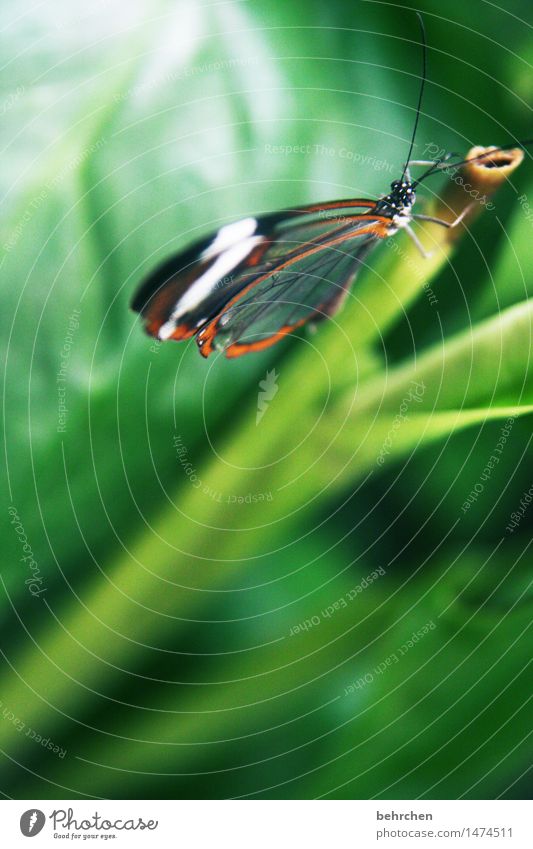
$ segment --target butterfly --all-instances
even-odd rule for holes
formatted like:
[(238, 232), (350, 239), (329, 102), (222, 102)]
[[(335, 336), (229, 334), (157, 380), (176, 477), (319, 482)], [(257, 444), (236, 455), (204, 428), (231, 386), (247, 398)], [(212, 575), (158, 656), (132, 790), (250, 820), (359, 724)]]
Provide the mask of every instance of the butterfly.
[[(444, 168), (458, 154), (448, 153), (433, 161), (411, 161), (419, 119), (426, 76), (427, 52), (425, 30), (421, 16), (417, 12), (422, 34), (422, 71), (416, 116), (407, 159), (400, 177), (392, 182), (389, 191), (377, 200), (356, 198), (309, 205), (240, 220), (223, 226), (217, 232), (175, 255), (154, 270), (140, 286), (130, 306), (142, 316), (146, 332), (159, 340), (185, 340), (195, 337), (200, 352), (205, 358), (216, 351), (230, 358), (267, 348), (308, 322), (314, 323), (332, 316), (339, 310), (369, 253), (378, 243), (404, 229), (422, 251), (422, 247), (410, 225), (413, 220), (431, 221), (449, 228), (459, 224), (473, 204), (469, 204), (453, 223), (412, 212), (418, 185), (429, 176)], [(416, 165), (430, 166), (418, 180), (411, 180), (410, 167)], [(491, 154), (505, 148), (490, 148)]]

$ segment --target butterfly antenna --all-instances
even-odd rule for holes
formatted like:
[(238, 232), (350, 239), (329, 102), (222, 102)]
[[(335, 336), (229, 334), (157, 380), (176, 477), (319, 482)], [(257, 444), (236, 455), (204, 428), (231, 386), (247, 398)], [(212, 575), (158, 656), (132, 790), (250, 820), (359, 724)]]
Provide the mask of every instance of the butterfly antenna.
[(420, 13), (416, 12), (420, 27), (421, 34), (422, 54), (422, 74), (415, 120), (413, 131), (408, 154), (402, 174), (402, 181), (406, 174), (413, 150), (419, 121), (422, 102), (427, 73), (427, 44), (426, 33), (423, 19)]

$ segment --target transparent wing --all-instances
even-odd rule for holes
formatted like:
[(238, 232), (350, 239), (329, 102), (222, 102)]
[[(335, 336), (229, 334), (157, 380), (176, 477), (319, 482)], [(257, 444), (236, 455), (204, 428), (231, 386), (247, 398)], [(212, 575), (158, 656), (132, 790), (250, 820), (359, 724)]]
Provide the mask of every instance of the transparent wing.
[(322, 245), (317, 249), (306, 247), (289, 260), (282, 263), (274, 271), (254, 280), (227, 303), (220, 313), (198, 333), (197, 342), (203, 355), (208, 356), (213, 350), (224, 351), (229, 358), (268, 347), (309, 320), (319, 320), (330, 316), (340, 307), (364, 260), (376, 241), (376, 236), (371, 232), (372, 226), (367, 223), (365, 227), (336, 237), (329, 241), (327, 248)]
[(391, 221), (370, 212), (358, 212), (358, 207), (372, 209), (375, 202), (356, 199), (286, 211), (278, 214), (245, 219), (223, 227), (213, 236), (176, 255), (155, 270), (138, 289), (131, 307), (142, 314), (147, 333), (162, 339), (186, 339), (205, 327), (236, 298), (248, 292), (256, 284), (261, 286), (259, 293), (262, 298), (269, 291), (275, 294), (280, 278), (274, 275), (283, 274), (285, 288), (288, 283), (286, 276), (291, 265), (293, 275), (300, 268), (308, 277), (309, 285), (314, 286), (307, 270), (315, 261), (306, 259), (317, 252), (329, 249), (348, 237), (354, 240), (371, 229), (386, 228)]

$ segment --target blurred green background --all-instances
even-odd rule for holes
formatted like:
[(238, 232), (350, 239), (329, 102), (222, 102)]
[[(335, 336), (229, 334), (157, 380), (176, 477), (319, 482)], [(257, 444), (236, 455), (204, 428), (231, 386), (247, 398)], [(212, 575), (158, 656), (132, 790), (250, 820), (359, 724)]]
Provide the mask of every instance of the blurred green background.
[[(1, 277), (6, 467), (2, 571), (0, 708), (1, 792), (13, 798), (456, 798), (529, 797), (531, 752), (531, 517), (531, 442), (532, 221), (522, 195), (533, 205), (533, 176), (529, 156), (445, 262), (415, 276), (402, 236), (397, 252), (380, 247), (337, 320), (259, 354), (232, 361), (200, 358), (194, 343), (154, 345), (127, 306), (136, 285), (154, 264), (193, 239), (240, 216), (338, 197), (380, 195), (401, 171), (414, 118), (420, 64), (419, 33), (410, 7), (378, 2), (172, 2), (97, 0), (93, 5), (57, 0), (26, 11), (10, 0), (3, 4)], [(531, 136), (533, 25), (529, 0), (506, 4), (421, 2), (429, 36), (429, 78), (415, 155), (430, 145), (466, 152), (472, 144), (497, 144)], [(264, 382), (277, 388), (258, 418)], [(420, 400), (404, 401), (414, 381), (423, 386)], [(429, 198), (447, 182), (438, 178), (420, 193)]]

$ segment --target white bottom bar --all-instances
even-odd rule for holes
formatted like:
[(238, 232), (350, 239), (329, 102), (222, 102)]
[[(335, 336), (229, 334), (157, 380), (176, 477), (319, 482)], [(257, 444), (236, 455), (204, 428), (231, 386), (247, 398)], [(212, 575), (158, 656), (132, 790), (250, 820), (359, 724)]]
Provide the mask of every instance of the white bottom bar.
[[(513, 849), (533, 849), (532, 803), (527, 801), (169, 801), (61, 801), (1, 801), (0, 806), (1, 846), (12, 847), (34, 845), (38, 847), (69, 845), (183, 847), (187, 849), (257, 849), (325, 849), (332, 846), (365, 849), (372, 845), (416, 849), (455, 847), (499, 847)], [(36, 844), (27, 844), (30, 837), (36, 837)]]

